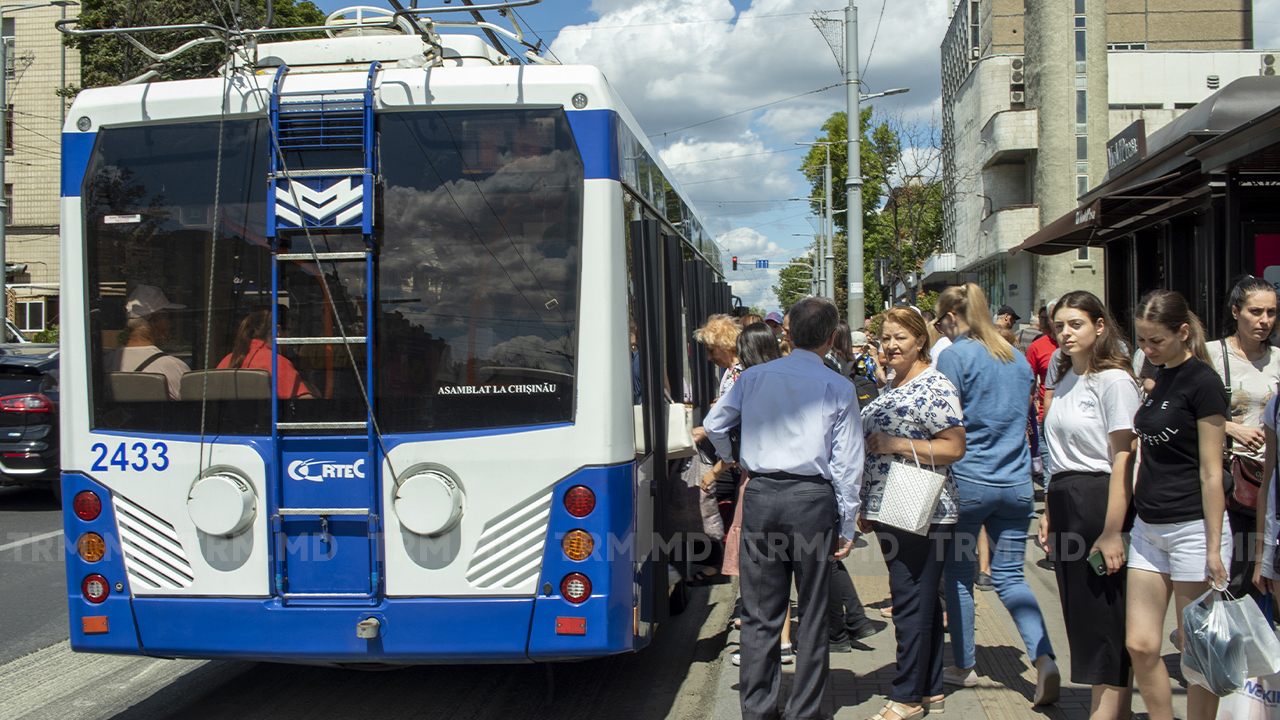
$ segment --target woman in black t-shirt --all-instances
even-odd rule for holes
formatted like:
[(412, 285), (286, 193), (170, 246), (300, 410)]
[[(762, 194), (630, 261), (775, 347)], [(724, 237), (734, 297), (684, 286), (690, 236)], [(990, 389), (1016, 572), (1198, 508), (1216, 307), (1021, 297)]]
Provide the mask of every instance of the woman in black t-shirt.
[[(1231, 550), (1229, 533), (1224, 535), (1225, 507), (1221, 463), (1228, 407), (1223, 383), (1209, 364), (1202, 325), (1179, 293), (1162, 290), (1145, 295), (1134, 315), (1138, 344), (1149, 360), (1160, 368), (1154, 385), (1134, 418), (1134, 429), (1142, 448), (1132, 494), (1137, 513), (1128, 560), (1126, 641), (1138, 686), (1152, 720), (1172, 720), (1171, 689), (1161, 650), (1169, 598), (1172, 591), (1181, 638), (1182, 610), (1208, 589), (1209, 580), (1217, 587), (1226, 589)], [(1219, 699), (1205, 688), (1191, 684), (1187, 694), (1187, 720), (1214, 720)], [(1103, 549), (1110, 571), (1116, 571), (1125, 551), (1117, 542)]]

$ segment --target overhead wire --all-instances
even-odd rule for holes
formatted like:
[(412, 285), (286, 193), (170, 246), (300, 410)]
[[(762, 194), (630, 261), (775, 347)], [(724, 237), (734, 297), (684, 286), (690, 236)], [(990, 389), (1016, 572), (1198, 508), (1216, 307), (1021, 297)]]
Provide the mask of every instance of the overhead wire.
[(696, 123), (669, 131), (647, 135), (648, 138), (664, 137), (697, 127), (775, 105), (809, 95), (823, 92), (846, 85), (843, 81), (814, 90), (808, 91), (767, 103)]
[[(529, 31), (538, 40), (540, 45), (545, 44), (546, 50), (556, 62), (561, 62), (560, 60), (551, 49), (550, 43), (546, 43), (536, 30), (529, 27)], [(509, 8), (517, 20), (518, 20), (528, 28), (528, 24), (524, 19), (516, 10), (515, 8)]]
[(864, 62), (861, 70), (858, 74), (860, 80), (864, 77), (869, 67), (884, 15), (887, 0), (882, 0), (882, 6), (879, 15), (871, 44), (867, 54), (867, 58)]
[[(700, 20), (676, 21), (604, 26), (574, 26), (562, 28), (558, 32), (572, 32), (589, 31), (603, 29), (625, 29), (639, 27), (650, 27), (695, 24), (718, 22), (732, 22), (736, 23), (766, 18), (807, 15), (811, 15), (814, 11), (804, 11), (802, 12), (774, 13), (765, 13), (743, 17), (741, 14), (735, 17), (706, 19)], [(835, 9), (815, 12), (834, 12), (843, 8)]]
[(667, 168), (671, 168), (695, 164), (731, 160), (735, 159), (790, 152), (797, 152), (801, 150), (806, 150), (809, 148), (797, 147), (727, 156), (690, 161), (672, 164), (667, 164)]

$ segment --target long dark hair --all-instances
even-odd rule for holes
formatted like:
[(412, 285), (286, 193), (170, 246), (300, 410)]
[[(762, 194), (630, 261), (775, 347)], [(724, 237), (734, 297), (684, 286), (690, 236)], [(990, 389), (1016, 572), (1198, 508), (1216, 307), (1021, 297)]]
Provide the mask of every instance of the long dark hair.
[(229, 365), (230, 368), (241, 368), (251, 348), (251, 340), (256, 339), (265, 341), (269, 338), (271, 319), (271, 310), (263, 309), (249, 314), (240, 325), (234, 342)]
[(778, 341), (767, 324), (759, 322), (748, 325), (742, 329), (736, 340), (737, 356), (744, 369), (780, 358), (781, 354)]
[[(1074, 309), (1086, 314), (1095, 325), (1101, 320), (1103, 324), (1103, 332), (1092, 345), (1086, 365), (1086, 374), (1098, 373), (1110, 369), (1121, 369), (1132, 375), (1132, 361), (1121, 340), (1121, 333), (1112, 315), (1099, 298), (1087, 291), (1074, 291), (1063, 296), (1056, 305), (1054, 311), (1055, 317), (1063, 309)], [(1064, 352), (1059, 355), (1056, 371), (1057, 377), (1062, 378), (1072, 367), (1072, 358)]]
[(1238, 329), (1238, 323), (1235, 316), (1248, 300), (1251, 295), (1256, 292), (1268, 292), (1274, 295), (1280, 295), (1273, 284), (1264, 279), (1246, 275), (1239, 280), (1233, 287), (1229, 295), (1224, 322), (1224, 327), (1228, 329), (1224, 336), (1225, 337), (1235, 334)]
[(1184, 324), (1189, 326), (1189, 332), (1187, 344), (1193, 355), (1207, 364), (1212, 364), (1207, 352), (1204, 327), (1200, 320), (1190, 308), (1185, 298), (1176, 291), (1166, 290), (1155, 290), (1146, 294), (1141, 300), (1134, 313), (1134, 319), (1161, 325), (1171, 332), (1176, 334)]

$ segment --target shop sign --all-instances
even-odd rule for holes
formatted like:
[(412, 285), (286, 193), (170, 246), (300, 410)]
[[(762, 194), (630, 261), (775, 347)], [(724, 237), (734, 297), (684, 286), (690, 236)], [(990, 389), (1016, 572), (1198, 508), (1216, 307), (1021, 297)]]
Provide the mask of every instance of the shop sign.
[(1146, 143), (1145, 123), (1144, 119), (1138, 119), (1106, 143), (1106, 151), (1108, 170), (1108, 177), (1113, 178), (1118, 176), (1145, 158), (1147, 152)]

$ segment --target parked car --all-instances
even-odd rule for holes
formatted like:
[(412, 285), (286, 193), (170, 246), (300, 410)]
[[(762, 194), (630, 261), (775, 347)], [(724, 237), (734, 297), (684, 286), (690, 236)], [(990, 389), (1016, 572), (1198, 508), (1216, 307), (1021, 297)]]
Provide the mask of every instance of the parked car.
[(58, 391), (59, 350), (57, 345), (27, 343), (0, 345), (0, 485), (20, 485), (46, 488), (61, 502), (59, 447)]
[(10, 319), (5, 318), (6, 337), (3, 343), (8, 344), (31, 344), (33, 341), (26, 336)]

